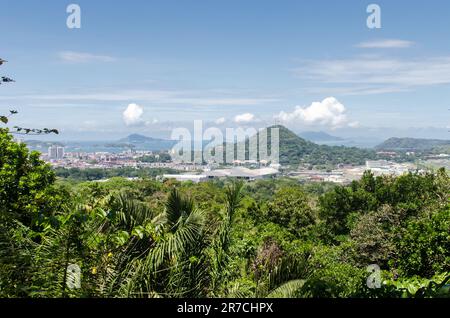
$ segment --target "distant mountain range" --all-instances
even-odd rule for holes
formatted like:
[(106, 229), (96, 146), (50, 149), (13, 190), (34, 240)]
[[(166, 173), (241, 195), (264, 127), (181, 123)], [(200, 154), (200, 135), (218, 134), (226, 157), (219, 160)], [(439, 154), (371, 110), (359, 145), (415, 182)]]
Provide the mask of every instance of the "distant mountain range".
[(176, 141), (171, 140), (159, 139), (137, 134), (132, 134), (117, 141), (78, 141), (56, 142), (46, 141), (30, 140), (24, 141), (30, 149), (42, 152), (46, 152), (48, 147), (52, 145), (64, 146), (67, 152), (106, 152), (117, 153), (129, 149), (155, 151), (161, 151), (170, 149), (175, 145)]
[(299, 136), (309, 141), (316, 142), (331, 142), (342, 141), (345, 139), (335, 136), (334, 136), (322, 131), (317, 132), (315, 131), (307, 131), (299, 133)]
[[(280, 143), (279, 147), (280, 153), (280, 163), (284, 165), (308, 164), (315, 165), (334, 165), (339, 163), (350, 164), (364, 164), (365, 160), (377, 159), (376, 151), (424, 151), (438, 153), (450, 153), (450, 140), (425, 139), (407, 138), (391, 138), (378, 145), (373, 149), (366, 149), (354, 147), (320, 144), (325, 141), (334, 142), (338, 142), (344, 139), (329, 134), (324, 132), (303, 132), (298, 135), (281, 125), (276, 125), (268, 128), (279, 128)], [(118, 152), (128, 149), (156, 151), (162, 151), (171, 149), (178, 141), (148, 137), (140, 134), (132, 134), (115, 142), (64, 142), (66, 143), (45, 141), (31, 140), (24, 141), (31, 149), (46, 152), (48, 147), (52, 145), (66, 146), (66, 151), (87, 152), (100, 152), (104, 151), (113, 152)], [(210, 143), (207, 141), (203, 141), (203, 145)]]
[(450, 140), (430, 139), (405, 138), (397, 138), (393, 137), (395, 138), (390, 138), (382, 143), (375, 147), (375, 149), (380, 150), (403, 151), (421, 151), (432, 150), (437, 148), (450, 147)]
[(143, 135), (137, 134), (130, 134), (130, 135), (126, 137), (119, 140), (118, 142), (121, 143), (127, 143), (138, 144), (143, 143), (160, 142), (164, 142), (168, 140), (149, 137)]
[(114, 145), (118, 145), (129, 146), (135, 149), (150, 150), (152, 151), (167, 150), (173, 147), (177, 141), (171, 140), (161, 139), (149, 137), (143, 135), (137, 134), (132, 134), (128, 136), (119, 140), (117, 144), (111, 144)]
[(64, 146), (64, 144), (60, 142), (41, 141), (37, 140), (25, 140), (24, 142), (28, 147), (28, 148), (32, 150), (36, 150), (42, 152), (47, 152), (47, 149), (51, 146)]

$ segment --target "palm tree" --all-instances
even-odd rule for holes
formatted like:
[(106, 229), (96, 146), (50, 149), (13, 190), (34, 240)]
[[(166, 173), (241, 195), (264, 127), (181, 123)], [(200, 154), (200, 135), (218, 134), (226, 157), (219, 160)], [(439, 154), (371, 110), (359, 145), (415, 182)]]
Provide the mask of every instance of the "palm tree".
[[(257, 287), (253, 295), (245, 295), (240, 292), (238, 284), (224, 293), (228, 297), (246, 297), (250, 296), (257, 297), (286, 298), (297, 296), (301, 288), (305, 283), (308, 272), (307, 261), (310, 255), (295, 255), (280, 258), (276, 265), (270, 269), (266, 269), (266, 274), (258, 278)], [(239, 206), (242, 195), (243, 182), (239, 181), (234, 181), (225, 189), (226, 201), (226, 207), (224, 216), (222, 222), (212, 243), (213, 251), (213, 255), (210, 269), (211, 273), (212, 283), (210, 296), (223, 296), (223, 292), (219, 291), (219, 286), (230, 277), (227, 269), (230, 258), (229, 252), (229, 248), (231, 244), (231, 233), (234, 221), (235, 213)]]
[(169, 297), (183, 296), (189, 291), (198, 289), (199, 285), (193, 286), (194, 278), (185, 276), (181, 279), (174, 279), (186, 265), (190, 259), (200, 253), (203, 239), (204, 213), (200, 210), (196, 209), (191, 199), (183, 197), (174, 188), (169, 195), (166, 205), (165, 212), (159, 215), (155, 215), (143, 204), (122, 196), (113, 199), (111, 212), (115, 213), (115, 218), (120, 222), (115, 225), (115, 231), (123, 227), (127, 232), (132, 232), (138, 229), (144, 233), (140, 236), (134, 235), (116, 256), (117, 261), (114, 268), (108, 276), (109, 296), (146, 297), (154, 297), (158, 296)]
[[(41, 245), (36, 250), (35, 261), (40, 265), (34, 278), (35, 284), (41, 288), (38, 296), (142, 297), (187, 297), (248, 296), (241, 293), (238, 285), (231, 289), (225, 289), (226, 282), (233, 278), (229, 268), (231, 257), (230, 247), (232, 243), (231, 235), (235, 217), (241, 198), (242, 182), (232, 182), (225, 189), (226, 202), (221, 222), (213, 228), (206, 228), (205, 213), (197, 208), (191, 199), (182, 195), (175, 189), (169, 193), (163, 213), (155, 213), (146, 204), (136, 200), (124, 193), (113, 193), (88, 205), (79, 204), (68, 207), (61, 217), (59, 227), (49, 229), (43, 237)], [(257, 287), (253, 297), (291, 297), (297, 295), (304, 282), (301, 278), (306, 277), (306, 258), (302, 256), (294, 258), (281, 258), (272, 266), (266, 267), (263, 273), (257, 277)], [(67, 275), (67, 264), (81, 264), (83, 277), (81, 290), (69, 290), (64, 286)]]
[(229, 273), (227, 267), (229, 260), (229, 249), (231, 241), (231, 234), (235, 213), (239, 205), (241, 197), (241, 191), (243, 187), (243, 181), (234, 181), (225, 188), (226, 202), (226, 206), (222, 221), (212, 242), (212, 251), (210, 267), (211, 283), (211, 288), (210, 297), (218, 296), (219, 288), (224, 279), (226, 279)]
[[(169, 195), (164, 213), (156, 214), (143, 203), (133, 199), (125, 193), (112, 194), (89, 205), (78, 204), (68, 207), (66, 212), (61, 215), (59, 227), (49, 229), (42, 237), (42, 242), (35, 250), (36, 270), (34, 277), (36, 284), (40, 289), (38, 296), (61, 296), (126, 297), (173, 297), (182, 296), (190, 290), (194, 295), (199, 292), (204, 281), (196, 278), (203, 275), (200, 269), (191, 268), (191, 275), (185, 275), (180, 279), (174, 279), (184, 272), (191, 257), (199, 257), (203, 244), (203, 233), (204, 219), (203, 212), (195, 208), (192, 200), (183, 197), (174, 189)], [(79, 264), (82, 268), (82, 290), (68, 290), (65, 285), (68, 264)]]

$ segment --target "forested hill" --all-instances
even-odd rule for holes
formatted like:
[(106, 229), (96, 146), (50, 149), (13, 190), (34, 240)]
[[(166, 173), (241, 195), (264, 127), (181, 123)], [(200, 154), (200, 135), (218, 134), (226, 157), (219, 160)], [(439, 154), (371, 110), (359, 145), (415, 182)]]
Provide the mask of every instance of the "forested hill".
[(428, 139), (404, 138), (397, 138), (393, 137), (395, 138), (390, 138), (382, 143), (376, 147), (376, 149), (383, 150), (402, 150), (406, 151), (423, 150), (430, 150), (439, 147), (446, 146), (450, 146), (450, 140)]
[(364, 164), (367, 159), (375, 159), (376, 155), (375, 151), (371, 150), (352, 147), (339, 146), (319, 145), (301, 138), (293, 132), (285, 127), (280, 125), (276, 125), (268, 128), (279, 128), (280, 142), (280, 164), (294, 164), (305, 163), (315, 165), (322, 165), (343, 163), (348, 164)]
[(303, 139), (287, 128), (281, 125), (276, 125), (268, 127), (269, 142), (270, 140), (271, 128), (279, 128), (280, 146), (279, 144), (280, 162), (283, 165), (295, 165), (299, 164), (322, 165), (335, 165), (340, 163), (349, 164), (355, 164), (360, 165), (364, 164), (366, 160), (375, 159), (377, 156), (375, 150), (364, 149), (353, 147), (337, 146), (319, 145), (307, 140)]
[(156, 151), (169, 149), (173, 147), (176, 141), (171, 140), (161, 139), (149, 137), (137, 134), (132, 134), (124, 138), (120, 139), (117, 143), (111, 145), (125, 145), (130, 146), (136, 149), (141, 149), (152, 150)]

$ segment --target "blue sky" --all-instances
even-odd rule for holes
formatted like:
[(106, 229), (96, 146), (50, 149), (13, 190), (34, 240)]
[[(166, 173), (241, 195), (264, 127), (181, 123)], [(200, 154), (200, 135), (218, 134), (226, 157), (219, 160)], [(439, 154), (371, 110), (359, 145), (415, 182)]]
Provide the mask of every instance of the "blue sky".
[[(0, 86), (0, 108), (3, 113), (10, 109), (20, 110), (15, 123), (24, 126), (59, 128), (63, 139), (115, 139), (134, 132), (167, 137), (173, 127), (192, 125), (193, 119), (202, 119), (207, 124), (221, 127), (260, 126), (281, 122), (296, 131), (323, 130), (342, 136), (382, 139), (391, 136), (406, 136), (448, 138), (450, 86), (450, 1), (292, 1), (236, 0), (206, 1), (202, 0), (170, 1), (72, 1), (81, 7), (81, 29), (67, 29), (66, 22), (68, 1), (44, 1), (0, 0), (0, 18), (3, 28), (0, 44), (0, 56), (9, 62), (0, 67), (0, 74), (12, 77), (18, 82)], [(381, 7), (381, 29), (368, 29), (366, 8), (372, 2)]]

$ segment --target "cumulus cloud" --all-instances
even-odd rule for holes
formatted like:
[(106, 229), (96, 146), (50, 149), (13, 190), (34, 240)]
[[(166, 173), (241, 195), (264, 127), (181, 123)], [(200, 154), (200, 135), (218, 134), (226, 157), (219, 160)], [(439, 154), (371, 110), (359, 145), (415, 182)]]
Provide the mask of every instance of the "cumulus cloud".
[(234, 118), (235, 123), (241, 124), (245, 123), (249, 123), (255, 120), (255, 115), (251, 113), (243, 113), (245, 114), (236, 115)]
[(276, 117), (276, 119), (285, 123), (311, 125), (315, 125), (328, 126), (332, 128), (338, 128), (346, 125), (348, 123), (345, 106), (339, 102), (335, 97), (329, 97), (320, 102), (313, 102), (310, 106), (306, 107), (297, 106), (292, 112), (280, 112)]
[(227, 120), (223, 117), (221, 117), (215, 120), (215, 124), (220, 125), (220, 124), (224, 124), (226, 121)]
[(130, 103), (127, 107), (123, 113), (123, 117), (124, 123), (128, 126), (137, 126), (142, 124), (145, 122), (142, 120), (143, 110), (144, 112), (143, 107), (142, 107), (134, 103)]

